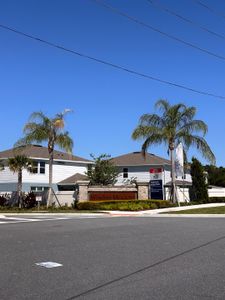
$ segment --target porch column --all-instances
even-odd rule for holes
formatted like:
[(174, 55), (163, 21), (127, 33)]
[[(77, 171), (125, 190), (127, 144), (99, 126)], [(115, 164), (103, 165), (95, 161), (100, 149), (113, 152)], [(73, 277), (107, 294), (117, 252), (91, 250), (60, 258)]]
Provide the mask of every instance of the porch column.
[(149, 183), (143, 182), (137, 182), (137, 188), (138, 196), (138, 200), (148, 200), (149, 198)]
[(89, 200), (88, 197), (88, 186), (90, 182), (91, 181), (82, 180), (84, 181), (77, 181), (76, 183), (79, 187), (78, 202), (85, 202)]

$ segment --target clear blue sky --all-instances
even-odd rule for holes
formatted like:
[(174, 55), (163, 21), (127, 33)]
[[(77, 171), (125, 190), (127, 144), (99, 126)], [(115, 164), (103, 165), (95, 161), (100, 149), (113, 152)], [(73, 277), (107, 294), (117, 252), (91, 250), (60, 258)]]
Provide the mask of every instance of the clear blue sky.
[[(114, 156), (139, 150), (142, 143), (131, 141), (131, 133), (143, 113), (152, 112), (155, 101), (161, 98), (166, 98), (172, 103), (180, 102), (197, 107), (198, 112), (196, 117), (205, 121), (210, 129), (206, 138), (217, 158), (217, 165), (225, 165), (225, 121), (225, 100), (216, 99), (165, 85), (129, 74), (47, 46), (4, 30), (0, 28), (0, 88), (1, 110), (1, 140), (0, 151), (12, 147), (16, 140), (22, 136), (22, 129), (31, 112), (41, 110), (50, 116), (67, 108), (73, 109), (74, 113), (67, 117), (67, 127), (74, 141), (74, 154), (88, 158), (90, 154), (108, 153)], [(171, 40), (127, 20), (88, 0), (19, 0), (0, 0), (0, 23), (89, 55), (115, 63), (166, 80), (225, 96), (225, 62)], [(200, 30), (175, 18), (151, 6), (147, 0), (106, 0), (110, 4), (143, 21), (164, 31), (216, 53), (225, 56), (225, 41)], [(225, 35), (225, 19), (211, 13), (191, 0), (160, 0), (167, 7), (217, 32)], [(217, 0), (201, 0), (225, 15), (225, 2)], [(166, 147), (152, 147), (149, 151), (167, 158)], [(196, 153), (190, 150), (189, 157)]]

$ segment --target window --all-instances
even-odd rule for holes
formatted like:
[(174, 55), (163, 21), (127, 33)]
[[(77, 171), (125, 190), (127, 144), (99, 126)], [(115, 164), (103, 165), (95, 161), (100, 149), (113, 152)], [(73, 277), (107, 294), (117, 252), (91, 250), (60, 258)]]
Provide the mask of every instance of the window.
[(30, 167), (30, 172), (34, 174), (38, 173), (38, 162), (33, 162), (31, 168)]
[(45, 174), (45, 162), (40, 162), (40, 168), (39, 171), (40, 169), (40, 174)]
[(128, 178), (128, 168), (123, 168), (123, 178)]
[(32, 164), (32, 165), (29, 170), (30, 170), (31, 173), (36, 174), (45, 174), (45, 162), (40, 162), (34, 161)]
[(30, 190), (33, 192), (40, 192), (48, 190), (48, 187), (38, 186), (31, 186)]

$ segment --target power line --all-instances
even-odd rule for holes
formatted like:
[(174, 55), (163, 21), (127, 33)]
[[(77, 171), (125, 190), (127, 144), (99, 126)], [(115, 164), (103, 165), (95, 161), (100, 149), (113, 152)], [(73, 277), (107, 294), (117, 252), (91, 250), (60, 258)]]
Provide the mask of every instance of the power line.
[(78, 56), (84, 58), (115, 68), (140, 77), (159, 82), (168, 85), (179, 88), (196, 93), (206, 96), (210, 96), (215, 98), (224, 99), (225, 101), (225, 96), (219, 95), (212, 93), (200, 90), (180, 84), (173, 82), (165, 80), (137, 71), (133, 70), (129, 68), (118, 65), (101, 59), (78, 52), (78, 51), (67, 48), (48, 41), (20, 31), (2, 24), (0, 24), (0, 28), (17, 34), (36, 41), (40, 42), (44, 44), (58, 49)]
[(136, 18), (131, 16), (104, 2), (100, 0), (89, 0), (91, 1), (98, 4), (111, 11), (123, 17), (144, 27), (160, 34), (164, 36), (165, 37), (169, 38), (185, 45), (189, 47), (193, 48), (209, 55), (217, 58), (223, 60), (225, 60), (225, 56), (220, 55), (203, 48), (200, 47), (194, 44), (188, 42), (170, 34), (164, 32), (159, 29), (152, 26)]
[(203, 7), (212, 13), (225, 19), (225, 15), (219, 11), (214, 9), (214, 8), (211, 7), (207, 5), (203, 2), (198, 0), (193, 0), (193, 1), (202, 7)]
[(159, 1), (151, 0), (145, 0), (148, 2), (153, 6), (158, 9), (162, 11), (164, 11), (169, 14), (176, 17), (177, 18), (198, 28), (206, 32), (224, 40), (225, 40), (225, 35), (218, 33), (192, 20), (185, 17), (180, 14), (177, 13), (161, 4)]

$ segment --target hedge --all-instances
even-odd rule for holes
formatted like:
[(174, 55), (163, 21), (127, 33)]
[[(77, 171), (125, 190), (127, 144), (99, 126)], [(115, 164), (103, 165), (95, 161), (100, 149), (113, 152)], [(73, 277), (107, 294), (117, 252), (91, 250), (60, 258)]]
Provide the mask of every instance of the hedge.
[(210, 197), (208, 201), (208, 203), (221, 203), (225, 202), (225, 197)]
[(77, 203), (77, 209), (82, 210), (124, 210), (133, 211), (144, 210), (160, 208), (165, 208), (174, 206), (174, 204), (172, 204), (168, 201), (164, 200), (118, 200), (114, 201), (93, 201), (81, 202)]

